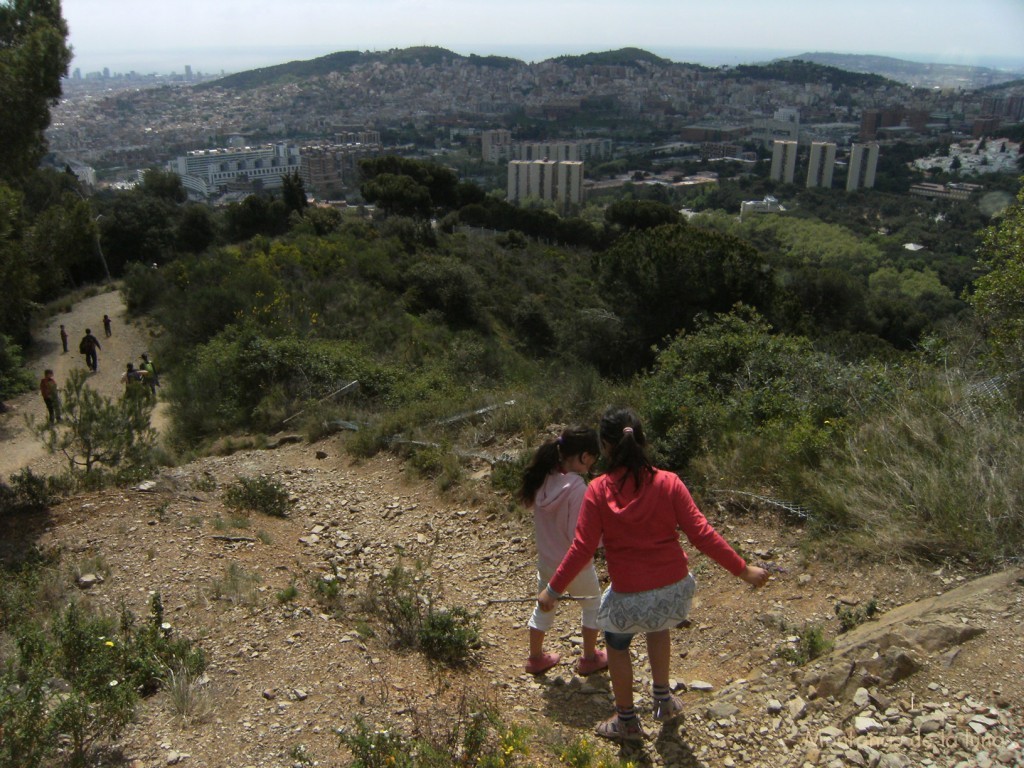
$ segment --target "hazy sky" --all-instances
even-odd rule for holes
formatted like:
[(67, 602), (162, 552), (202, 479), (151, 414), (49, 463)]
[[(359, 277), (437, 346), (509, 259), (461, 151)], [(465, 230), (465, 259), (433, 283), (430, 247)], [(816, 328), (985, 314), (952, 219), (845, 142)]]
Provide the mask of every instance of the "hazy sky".
[(919, 60), (989, 64), (1012, 58), (1024, 67), (1024, 0), (774, 0), (476, 0), (178, 0), (62, 0), (75, 56), (72, 66), (87, 72), (109, 67), (113, 71), (181, 71), (186, 63), (201, 71), (234, 71), (347, 50), (384, 50), (419, 45), (437, 45), (462, 53), (511, 55), (529, 61), (556, 55), (637, 46), (673, 59), (711, 64), (736, 63), (736, 55), (715, 57), (710, 50), (751, 51), (752, 58), (815, 51), (882, 54)]

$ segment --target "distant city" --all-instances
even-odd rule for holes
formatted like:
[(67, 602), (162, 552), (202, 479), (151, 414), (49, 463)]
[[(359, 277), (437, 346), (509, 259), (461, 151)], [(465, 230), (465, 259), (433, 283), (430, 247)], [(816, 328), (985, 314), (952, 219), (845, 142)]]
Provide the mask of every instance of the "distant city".
[[(466, 55), (434, 46), (379, 52), (341, 51), (226, 75), (186, 63), (172, 75), (73, 70), (47, 135), (54, 166), (70, 169), (91, 186), (118, 186), (136, 184), (143, 169), (156, 167), (178, 175), (189, 198), (217, 205), (282, 186), (287, 176), (298, 175), (308, 194), (323, 200), (359, 199), (359, 161), (382, 153), (424, 155), (463, 169), (471, 180), (517, 204), (539, 199), (567, 211), (619, 186), (638, 182), (688, 190), (717, 186), (721, 168), (736, 176), (754, 173), (760, 162), (772, 183), (854, 191), (874, 187), (881, 158), (899, 145), (910, 146), (919, 183), (901, 188), (906, 194), (960, 200), (977, 193), (982, 177), (1016, 171), (1021, 153), (1018, 135), (1024, 116), (1024, 78), (1002, 70), (863, 55), (806, 52), (760, 64), (714, 67), (635, 48), (547, 58), (533, 64), (507, 57)], [(746, 211), (759, 213), (783, 211), (779, 199), (745, 201)]]
[[(187, 66), (196, 74), (216, 76), (321, 56), (340, 50), (365, 50), (357, 46), (292, 46), (286, 47), (252, 46), (247, 47), (191, 48), (151, 51), (107, 51), (97, 54), (80, 54), (75, 56), (70, 68), (83, 76), (117, 76), (132, 73), (136, 75), (184, 75)], [(655, 47), (644, 48), (671, 61), (699, 64), (712, 67), (762, 63), (803, 53), (797, 49), (743, 49), (688, 47)], [(579, 55), (604, 48), (576, 44), (563, 46), (541, 45), (504, 45), (483, 47), (475, 49), (452, 46), (452, 50), (462, 54), (495, 55), (513, 57), (528, 63), (541, 61), (561, 55)], [(910, 55), (897, 52), (889, 52), (883, 55), (914, 61), (986, 67), (1024, 74), (1024, 55), (1017, 57), (979, 55), (968, 57), (943, 55)]]

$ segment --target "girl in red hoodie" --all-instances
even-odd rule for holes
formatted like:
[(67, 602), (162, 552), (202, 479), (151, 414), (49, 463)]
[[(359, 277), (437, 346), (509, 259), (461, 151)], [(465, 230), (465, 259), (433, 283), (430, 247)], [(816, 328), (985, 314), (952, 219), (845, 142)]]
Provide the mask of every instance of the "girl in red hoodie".
[(551, 611), (572, 580), (591, 558), (603, 538), (611, 584), (602, 597), (597, 624), (604, 634), (617, 713), (597, 727), (597, 735), (615, 740), (639, 741), (645, 738), (633, 702), (633, 680), (629, 645), (635, 633), (645, 633), (651, 668), (655, 719), (666, 723), (682, 713), (682, 702), (668, 690), (671, 644), (669, 631), (687, 617), (696, 584), (688, 570), (688, 558), (678, 541), (680, 528), (694, 546), (730, 572), (757, 588), (767, 582), (767, 571), (747, 564), (704, 518), (679, 476), (653, 467), (646, 454), (646, 441), (639, 418), (629, 409), (607, 410), (600, 423), (601, 450), (608, 462), (608, 472), (591, 483), (586, 492), (571, 547), (537, 600), (540, 611)]

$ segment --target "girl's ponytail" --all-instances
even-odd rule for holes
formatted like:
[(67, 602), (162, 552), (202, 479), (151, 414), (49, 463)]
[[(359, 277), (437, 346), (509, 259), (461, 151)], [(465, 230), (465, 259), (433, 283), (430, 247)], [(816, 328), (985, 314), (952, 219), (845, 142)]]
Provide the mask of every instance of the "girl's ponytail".
[(564, 459), (587, 452), (597, 457), (601, 451), (597, 434), (591, 427), (573, 426), (565, 428), (558, 438), (547, 441), (538, 448), (531, 462), (524, 471), (521, 486), (517, 496), (526, 507), (532, 505), (538, 492), (548, 475), (559, 466)]
[(608, 409), (603, 416), (600, 425), (601, 440), (610, 446), (608, 473), (620, 468), (626, 470), (621, 483), (630, 475), (638, 488), (654, 474), (654, 468), (646, 454), (646, 440), (640, 420), (631, 409)]

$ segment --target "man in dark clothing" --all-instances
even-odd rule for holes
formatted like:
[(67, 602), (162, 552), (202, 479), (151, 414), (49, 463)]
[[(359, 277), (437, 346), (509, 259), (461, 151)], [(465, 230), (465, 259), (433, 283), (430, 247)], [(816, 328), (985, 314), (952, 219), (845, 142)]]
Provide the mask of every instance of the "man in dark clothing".
[(87, 328), (85, 336), (81, 340), (79, 348), (81, 353), (85, 355), (85, 361), (88, 368), (96, 373), (98, 366), (97, 351), (101, 346), (96, 337), (91, 334), (91, 329)]
[(68, 335), (64, 325), (62, 323), (60, 326), (60, 337), (63, 349), (63, 353), (68, 353)]

